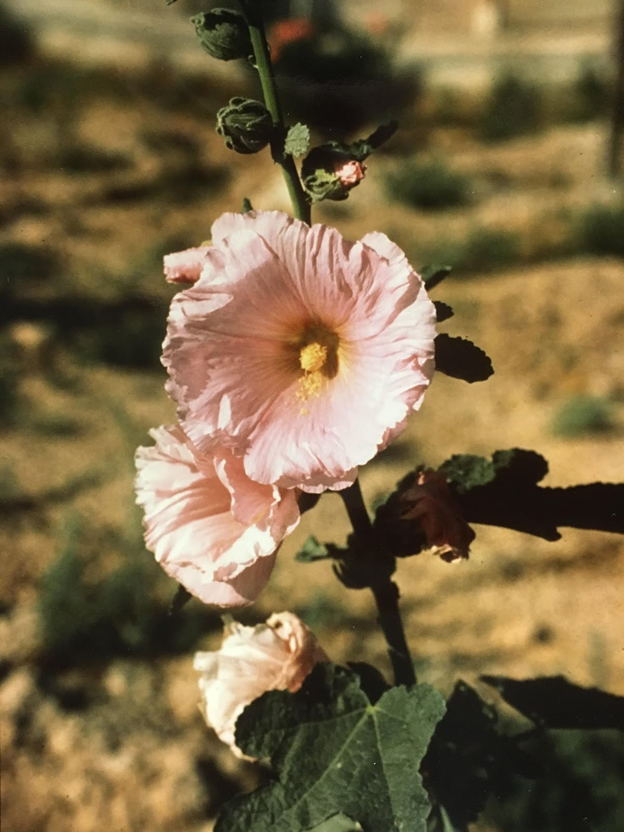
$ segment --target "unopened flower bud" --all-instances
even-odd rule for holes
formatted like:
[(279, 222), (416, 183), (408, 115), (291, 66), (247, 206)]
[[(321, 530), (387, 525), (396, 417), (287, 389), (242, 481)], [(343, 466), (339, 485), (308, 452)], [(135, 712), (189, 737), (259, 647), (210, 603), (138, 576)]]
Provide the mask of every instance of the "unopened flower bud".
[(304, 186), (315, 202), (325, 199), (337, 201), (346, 199), (350, 190), (358, 184), (364, 178), (366, 167), (360, 159), (356, 159), (349, 151), (349, 146), (329, 143), (312, 149), (302, 164), (302, 174)]
[(195, 654), (194, 667), (200, 674), (199, 685), (203, 702), (202, 711), (208, 724), (213, 727), (220, 739), (229, 745), (237, 756), (243, 756), (235, 744), (235, 729), (236, 721), (246, 706), (268, 690), (282, 690), (297, 691), (316, 663), (329, 660), (309, 628), (292, 612), (274, 614), (263, 624), (252, 627), (243, 626), (231, 619), (225, 623), (223, 644), (218, 652), (200, 652)]
[(198, 14), (191, 18), (203, 49), (213, 57), (225, 61), (246, 58), (253, 52), (250, 39), (248, 27), (242, 14), (226, 8), (216, 8), (209, 12)]
[(255, 153), (263, 149), (269, 142), (272, 136), (274, 128), (271, 116), (265, 105), (258, 101), (240, 97), (236, 97), (231, 99), (228, 105), (217, 112), (217, 132), (223, 137), (228, 148), (243, 154)]

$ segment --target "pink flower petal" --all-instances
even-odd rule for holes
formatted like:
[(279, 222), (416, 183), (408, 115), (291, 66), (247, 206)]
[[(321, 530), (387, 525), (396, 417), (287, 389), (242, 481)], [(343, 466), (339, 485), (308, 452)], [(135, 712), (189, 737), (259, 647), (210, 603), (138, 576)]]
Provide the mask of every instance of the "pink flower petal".
[[(243, 459), (247, 475), (257, 482), (310, 491), (347, 487), (357, 474), (357, 467), (369, 460), (401, 430), (409, 413), (419, 407), (434, 370), (435, 311), (424, 290), (421, 278), (411, 269), (403, 252), (382, 234), (370, 234), (360, 243), (347, 243), (336, 230), (320, 225), (309, 226), (278, 212), (254, 212), (244, 215), (226, 214), (212, 226), (213, 242), (224, 258), (222, 273), (181, 293), (173, 300), (162, 360), (171, 375), (167, 390), (176, 402), (186, 433), (202, 453), (221, 444)], [(302, 362), (302, 349), (318, 332), (328, 341)], [(329, 348), (333, 364), (324, 367)]]
[(241, 571), (234, 577), (227, 580), (209, 579), (198, 564), (194, 563), (180, 564), (172, 564), (167, 572), (193, 595), (201, 600), (205, 604), (226, 609), (233, 609), (245, 607), (255, 602), (257, 598), (268, 582), (274, 566), (277, 552), (259, 559)]
[(193, 283), (198, 280), (206, 263), (210, 249), (210, 246), (201, 246), (170, 254), (164, 257), (164, 273), (168, 282), (177, 283)]
[[(137, 501), (144, 509), (145, 541), (165, 570), (195, 595), (207, 603), (228, 606), (252, 603), (268, 580), (274, 559), (274, 554), (283, 537), (297, 524), (299, 513), (294, 492), (283, 492), (273, 487), (252, 482), (244, 476), (242, 461), (231, 459), (226, 450), (217, 457), (198, 455), (180, 427), (163, 427), (151, 432), (157, 445), (138, 449), (136, 458), (138, 473), (136, 481)], [(236, 517), (231, 511), (232, 502), (241, 507)], [(228, 485), (221, 481), (217, 466)]]

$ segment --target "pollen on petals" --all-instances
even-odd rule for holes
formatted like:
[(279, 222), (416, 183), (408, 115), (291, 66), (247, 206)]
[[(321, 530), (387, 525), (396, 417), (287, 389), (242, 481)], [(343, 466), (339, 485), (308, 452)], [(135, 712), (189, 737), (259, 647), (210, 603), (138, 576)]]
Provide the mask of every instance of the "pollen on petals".
[[(306, 374), (300, 379), (298, 388), (296, 393), (297, 399), (304, 402), (311, 398), (319, 395), (323, 386), (324, 378), (321, 372), (316, 371), (311, 373)], [(299, 413), (302, 415), (309, 415), (309, 410), (304, 409)]]

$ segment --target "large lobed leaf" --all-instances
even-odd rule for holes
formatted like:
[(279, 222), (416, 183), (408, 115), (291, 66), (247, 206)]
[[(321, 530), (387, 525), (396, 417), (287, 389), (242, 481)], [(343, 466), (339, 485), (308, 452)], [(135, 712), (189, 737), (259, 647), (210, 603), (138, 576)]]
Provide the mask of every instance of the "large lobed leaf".
[(297, 694), (279, 691), (266, 693), (246, 708), (237, 723), (236, 744), (249, 756), (270, 760), (277, 779), (252, 793), (238, 797), (226, 804), (214, 832), (299, 832), (313, 828), (342, 813), (365, 830), (424, 832), (431, 807), (418, 770), (436, 726), (445, 711), (444, 700), (438, 692), (426, 685), (389, 688), (374, 702), (362, 689), (356, 672), (327, 663), (316, 666)]
[(538, 725), (554, 729), (613, 729), (624, 731), (624, 698), (596, 688), (585, 688), (572, 683), (562, 676), (518, 680), (500, 676), (485, 676), (480, 677), (482, 681), (495, 688), (506, 702)]
[(624, 534), (624, 483), (592, 483), (564, 488), (543, 487), (539, 484), (549, 470), (546, 460), (537, 452), (514, 448), (494, 452), (491, 460), (467, 454), (451, 456), (439, 469), (452, 485), (463, 514), (468, 522), (506, 527), (554, 541), (561, 537), (559, 526), (592, 529)]
[(519, 753), (507, 739), (496, 731), (496, 714), (469, 685), (459, 680), (447, 704), (447, 710), (435, 733), (422, 766), (431, 790), (444, 809), (454, 829), (465, 830), (468, 824), (476, 821), (493, 789), (498, 778), (508, 769), (517, 768)]

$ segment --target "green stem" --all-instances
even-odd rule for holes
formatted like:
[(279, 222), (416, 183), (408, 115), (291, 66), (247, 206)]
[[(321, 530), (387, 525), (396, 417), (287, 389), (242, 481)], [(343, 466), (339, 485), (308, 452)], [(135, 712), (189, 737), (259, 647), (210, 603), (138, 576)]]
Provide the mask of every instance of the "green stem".
[(286, 130), (280, 105), (262, 18), (258, 10), (243, 2), (243, 7), (247, 16), (251, 41), (257, 69), (266, 106), (271, 115), (275, 129), (275, 137), (271, 143), (271, 150), (274, 161), (281, 166), (293, 208), (294, 216), (310, 225), (311, 221), (311, 210), (299, 178), (293, 157), (284, 152), (284, 145)]
[(340, 492), (356, 536), (368, 561), (368, 569), (364, 569), (369, 579), (368, 585), (373, 593), (378, 613), (378, 621), (387, 644), (389, 657), (392, 664), (396, 684), (412, 685), (417, 683), (412, 660), (407, 643), (399, 608), (399, 591), (397, 586), (383, 570), (375, 566), (380, 557), (384, 557), (383, 542), (378, 540), (365, 505), (359, 482), (357, 479), (352, 486)]

